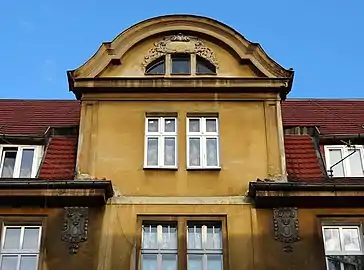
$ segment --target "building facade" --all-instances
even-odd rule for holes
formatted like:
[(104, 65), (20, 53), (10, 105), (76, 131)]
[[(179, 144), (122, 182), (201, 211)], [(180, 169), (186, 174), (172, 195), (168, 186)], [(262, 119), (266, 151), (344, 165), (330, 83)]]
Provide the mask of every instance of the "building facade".
[[(3, 207), (0, 213), (2, 224), (0, 270), (93, 269), (97, 270), (136, 269), (144, 270), (325, 269), (362, 269), (362, 213), (363, 145), (362, 134), (364, 115), (360, 108), (364, 105), (362, 101), (285, 100), (293, 84), (293, 71), (282, 67), (265, 53), (260, 45), (249, 41), (230, 27), (212, 19), (197, 16), (174, 15), (154, 18), (138, 23), (121, 33), (111, 42), (103, 43), (94, 55), (79, 68), (67, 72), (70, 89), (78, 101), (3, 101), (4, 115), (0, 120), (1, 128), (0, 201)], [(18, 116), (19, 109), (28, 113)]]

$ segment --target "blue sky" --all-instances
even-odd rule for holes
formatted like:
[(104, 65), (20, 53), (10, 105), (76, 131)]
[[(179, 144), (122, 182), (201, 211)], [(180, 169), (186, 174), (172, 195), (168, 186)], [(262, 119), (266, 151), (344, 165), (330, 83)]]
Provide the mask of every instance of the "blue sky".
[(239, 31), (249, 40), (260, 43), (269, 55), (286, 68), (295, 68), (295, 80), (290, 97), (341, 98), (364, 98), (364, 87), (362, 81), (364, 73), (364, 1), (360, 0), (345, 1), (341, 0), (283, 0), (279, 1), (265, 0), (246, 1), (242, 0), (208, 1), (185, 0), (181, 1), (164, 0), (152, 1), (143, 0), (135, 1), (110, 0), (106, 1), (82, 0), (62, 0), (58, 1), (42, 0), (13, 0), (0, 2), (0, 64), (0, 98), (45, 99), (74, 99), (73, 95), (68, 90), (66, 70), (77, 68), (92, 55), (103, 41), (110, 41), (124, 29), (142, 20), (159, 15), (181, 13), (195, 14), (211, 17), (229, 25)]

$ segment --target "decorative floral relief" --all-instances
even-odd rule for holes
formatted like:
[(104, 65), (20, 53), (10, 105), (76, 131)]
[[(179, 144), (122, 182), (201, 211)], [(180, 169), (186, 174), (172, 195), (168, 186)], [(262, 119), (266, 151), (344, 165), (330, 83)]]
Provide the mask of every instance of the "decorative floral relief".
[(286, 252), (291, 252), (293, 248), (292, 247), (292, 243), (296, 242), (300, 240), (299, 234), (298, 219), (297, 208), (274, 208), (273, 210), (274, 232), (275, 240), (285, 243), (284, 250)]
[(216, 57), (214, 53), (210, 48), (206, 47), (204, 43), (196, 37), (188, 36), (178, 33), (180, 34), (163, 37), (163, 39), (155, 43), (148, 53), (144, 58), (143, 65), (145, 68), (151, 62), (168, 53), (195, 53), (201, 57), (207, 60), (217, 68), (218, 68), (218, 62)]

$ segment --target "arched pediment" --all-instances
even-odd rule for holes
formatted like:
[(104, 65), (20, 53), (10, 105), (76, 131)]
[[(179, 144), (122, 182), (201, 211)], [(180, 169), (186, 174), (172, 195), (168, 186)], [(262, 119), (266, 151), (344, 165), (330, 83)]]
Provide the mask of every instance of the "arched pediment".
[(140, 64), (145, 67), (150, 63), (165, 54), (176, 52), (185, 52), (193, 53), (207, 60), (218, 69), (219, 65), (219, 57), (215, 53), (199, 36), (208, 37), (222, 44), (232, 52), (238, 59), (240, 63), (250, 62), (264, 77), (271, 78), (288, 78), (292, 77), (293, 72), (282, 67), (267, 55), (259, 44), (251, 42), (246, 39), (239, 33), (230, 27), (218, 21), (205, 17), (189, 15), (170, 15), (153, 18), (143, 21), (127, 29), (121, 33), (111, 42), (103, 43), (97, 52), (85, 63), (81, 67), (69, 72), (69, 76), (74, 80), (82, 78), (95, 78), (99, 76), (110, 63), (122, 64), (121, 60), (126, 53), (138, 44), (151, 37), (160, 37), (146, 52), (143, 60)]

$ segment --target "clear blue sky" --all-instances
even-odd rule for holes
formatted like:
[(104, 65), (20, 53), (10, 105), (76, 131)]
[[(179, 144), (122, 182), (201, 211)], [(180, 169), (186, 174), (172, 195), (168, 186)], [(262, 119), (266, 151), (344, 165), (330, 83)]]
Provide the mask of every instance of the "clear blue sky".
[(3, 0), (0, 4), (0, 80), (0, 98), (49, 99), (74, 99), (73, 95), (68, 91), (66, 70), (77, 68), (92, 55), (103, 41), (110, 41), (122, 30), (142, 20), (159, 15), (181, 13), (187, 13), (207, 16), (225, 23), (239, 31), (249, 40), (260, 43), (269, 55), (286, 68), (295, 68), (295, 80), (290, 97), (327, 97), (353, 98), (364, 97), (364, 87), (362, 79), (364, 75), (364, 0), (281, 0), (277, 1), (267, 0), (227, 0), (223, 1), (211, 0), (153, 1), (141, 0), (137, 1), (109, 0), (105, 1), (83, 0), (15, 0), (7, 1)]

